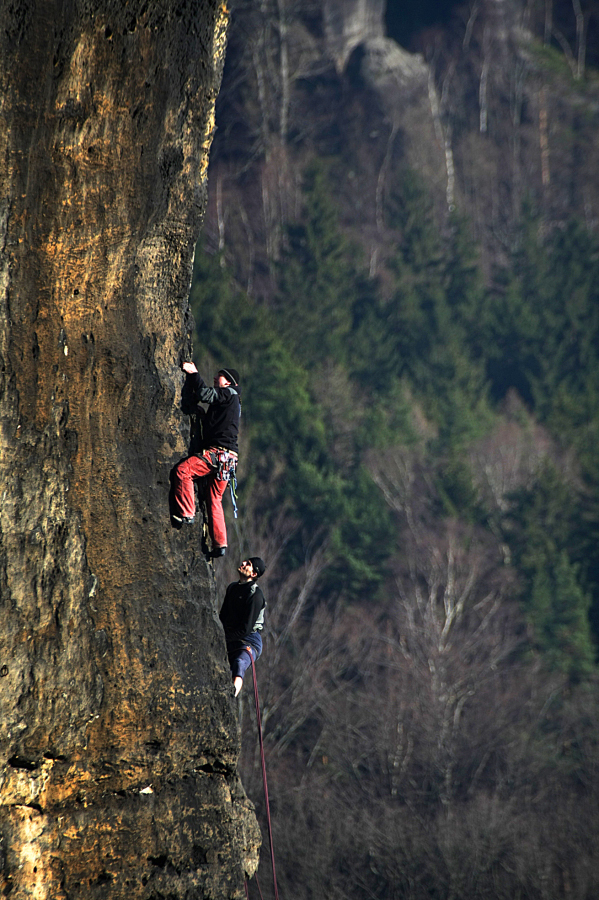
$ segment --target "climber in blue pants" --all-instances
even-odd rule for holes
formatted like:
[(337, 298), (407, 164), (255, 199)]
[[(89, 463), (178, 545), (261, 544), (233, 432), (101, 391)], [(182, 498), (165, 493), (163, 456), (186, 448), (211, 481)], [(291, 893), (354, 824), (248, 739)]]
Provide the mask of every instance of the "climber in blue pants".
[(227, 588), (219, 617), (224, 628), (227, 651), (236, 697), (241, 689), (244, 675), (251, 663), (250, 652), (256, 661), (262, 653), (262, 641), (261, 632), (263, 628), (266, 603), (262, 592), (257, 583), (257, 579), (264, 573), (266, 566), (260, 557), (250, 557), (242, 562), (238, 568), (239, 580), (230, 584)]

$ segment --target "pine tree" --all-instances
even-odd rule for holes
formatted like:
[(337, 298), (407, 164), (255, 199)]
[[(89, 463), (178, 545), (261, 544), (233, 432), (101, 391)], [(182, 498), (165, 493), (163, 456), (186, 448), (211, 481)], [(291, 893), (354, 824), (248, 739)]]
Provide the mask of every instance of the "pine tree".
[(487, 310), (483, 315), (483, 351), (495, 398), (502, 397), (510, 387), (515, 387), (541, 420), (546, 421), (563, 436), (569, 436), (592, 417), (599, 414), (599, 251), (596, 237), (578, 223), (573, 222), (542, 239), (540, 222), (528, 208), (523, 217), (519, 243), (513, 255), (510, 268), (499, 276)]
[(571, 563), (566, 552), (549, 553), (545, 559), (537, 558), (529, 591), (524, 599), (527, 618), (533, 629), (533, 644), (542, 654), (545, 661), (553, 668), (563, 672), (574, 680), (590, 675), (594, 668), (594, 647), (591, 639), (589, 618), (590, 598), (581, 588), (578, 578), (578, 568)]
[(398, 375), (406, 377), (424, 403), (426, 411), (439, 428), (440, 446), (457, 448), (485, 431), (490, 425), (491, 415), (488, 403), (484, 361), (478, 359), (473, 332), (473, 323), (477, 321), (477, 310), (483, 302), (482, 287), (472, 248), (465, 238), (463, 225), (456, 221), (449, 241), (442, 241), (430, 201), (415, 175), (409, 172), (403, 174), (390, 200), (390, 222), (399, 232), (397, 249), (390, 263), (396, 286), (384, 314), (384, 328), (393, 335)]
[(355, 296), (356, 269), (354, 265), (355, 251), (340, 230), (337, 213), (329, 196), (325, 166), (315, 162), (306, 173), (304, 184), (304, 210), (299, 223), (289, 226), (287, 246), (283, 253), (278, 273), (278, 297), (276, 309), (279, 327), (286, 342), (306, 365), (320, 365), (325, 358), (342, 361), (346, 358), (347, 342), (351, 331)]
[(532, 631), (532, 643), (550, 666), (576, 679), (587, 675), (592, 671), (595, 654), (589, 618), (591, 599), (582, 582), (580, 565), (572, 561), (571, 554), (576, 545), (575, 532), (579, 514), (578, 498), (553, 466), (548, 463), (541, 472), (534, 488), (521, 494), (512, 517), (511, 542), (517, 567), (523, 575), (522, 605)]

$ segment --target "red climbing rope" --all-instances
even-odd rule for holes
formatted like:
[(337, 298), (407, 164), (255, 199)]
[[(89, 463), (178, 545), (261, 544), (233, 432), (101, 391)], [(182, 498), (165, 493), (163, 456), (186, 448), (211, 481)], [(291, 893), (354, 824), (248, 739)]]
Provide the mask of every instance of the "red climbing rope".
[[(275, 900), (279, 900), (275, 866), (274, 850), (269, 800), (268, 793), (266, 770), (263, 739), (261, 721), (257, 681), (254, 659), (250, 648), (246, 647), (251, 659), (252, 672), (254, 688), (257, 724), (260, 747), (263, 782), (269, 839), (274, 887), (274, 894)], [(246, 894), (248, 894), (247, 883), (246, 884)]]
[[(258, 890), (261, 900), (264, 900), (260, 886), (258, 878), (257, 871), (254, 876)], [(247, 900), (250, 900), (249, 895), (248, 881), (245, 879), (244, 883)]]

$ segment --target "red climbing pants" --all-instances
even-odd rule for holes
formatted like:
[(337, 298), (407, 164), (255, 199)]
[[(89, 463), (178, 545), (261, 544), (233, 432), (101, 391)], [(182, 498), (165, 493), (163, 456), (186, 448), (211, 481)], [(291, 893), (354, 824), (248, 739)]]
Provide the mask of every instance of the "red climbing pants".
[(214, 545), (218, 547), (227, 547), (227, 535), (222, 504), (222, 498), (227, 486), (228, 481), (216, 479), (217, 470), (212, 461), (211, 450), (205, 450), (201, 456), (191, 456), (183, 460), (174, 469), (174, 487), (175, 497), (183, 517), (193, 517), (195, 513), (194, 481), (205, 477), (204, 490), (208, 506), (210, 534)]

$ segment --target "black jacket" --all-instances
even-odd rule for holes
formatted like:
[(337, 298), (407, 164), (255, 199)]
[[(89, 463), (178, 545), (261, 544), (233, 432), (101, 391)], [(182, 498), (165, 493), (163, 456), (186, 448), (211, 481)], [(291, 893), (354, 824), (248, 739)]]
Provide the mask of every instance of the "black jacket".
[(263, 612), (266, 605), (263, 593), (255, 581), (245, 583), (233, 582), (228, 586), (219, 616), (224, 628), (225, 636), (228, 646), (237, 642), (243, 642), (245, 637), (256, 631), (262, 630), (264, 617)]
[(187, 405), (202, 403), (208, 404), (208, 408), (202, 419), (202, 449), (219, 446), (238, 453), (238, 437), (241, 409), (240, 386), (220, 388), (210, 387), (205, 384), (199, 373), (187, 374), (183, 390)]

